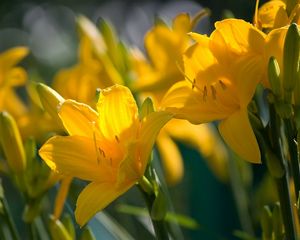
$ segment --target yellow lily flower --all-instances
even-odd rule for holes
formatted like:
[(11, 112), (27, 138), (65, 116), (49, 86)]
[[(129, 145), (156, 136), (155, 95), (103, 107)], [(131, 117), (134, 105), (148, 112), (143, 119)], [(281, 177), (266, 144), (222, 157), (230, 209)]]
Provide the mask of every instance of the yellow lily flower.
[(107, 48), (103, 40), (101, 35), (95, 25), (86, 18), (81, 15), (78, 19), (78, 26), (80, 29), (80, 44), (78, 54), (79, 61), (76, 65), (58, 72), (54, 79), (53, 88), (65, 98), (68, 99), (73, 99), (90, 105), (94, 107), (95, 105), (95, 94), (97, 88), (105, 88), (117, 84), (122, 84), (122, 78), (115, 68), (111, 60), (108, 55)]
[(151, 64), (147, 62), (143, 56), (139, 53), (137, 51), (133, 52), (133, 63), (138, 79), (134, 84), (132, 88), (138, 91), (149, 92), (155, 93), (156, 98), (161, 97), (174, 83), (183, 79), (183, 76), (177, 66), (181, 61), (181, 55), (188, 46), (189, 42), (189, 38), (186, 34), (190, 29), (191, 21), (188, 14), (182, 13), (177, 16), (173, 21), (173, 25), (171, 29), (166, 25), (162, 23), (158, 23), (145, 35), (145, 47)]
[(97, 111), (95, 111), (87, 105), (71, 100), (67, 100), (62, 103), (58, 113), (70, 136), (57, 136), (50, 139), (45, 143), (39, 151), (39, 154), (50, 168), (63, 174), (80, 178), (91, 182), (80, 194), (77, 201), (75, 216), (78, 223), (82, 226), (97, 212), (101, 210), (120, 195), (124, 193), (138, 181), (143, 176), (155, 138), (162, 126), (171, 119), (172, 114), (165, 112), (153, 112), (143, 119), (139, 119), (137, 106), (131, 93), (127, 87), (116, 85), (101, 91), (97, 105)]
[(215, 23), (216, 29), (209, 37), (203, 35), (192, 33), (191, 36), (195, 39), (196, 43), (183, 54), (184, 70), (187, 79), (191, 82), (182, 81), (174, 85), (166, 95), (163, 101), (162, 106), (175, 113), (177, 118), (184, 118), (195, 124), (219, 120), (219, 130), (226, 143), (239, 155), (250, 162), (257, 163), (261, 163), (259, 148), (248, 118), (247, 106), (255, 92), (256, 86), (262, 77), (264, 62), (264, 54), (265, 35), (250, 24), (242, 20), (234, 19), (228, 19)]
[(15, 87), (21, 86), (25, 84), (27, 77), (27, 75), (24, 69), (20, 67), (15, 67), (15, 65), (19, 63), (29, 52), (26, 47), (14, 47), (0, 54), (0, 111), (6, 110), (15, 117), (16, 117), (26, 112), (26, 108), (13, 89)]
[(290, 15), (289, 16), (286, 10), (287, 4), (286, 6), (286, 1), (280, 0), (272, 0), (264, 4), (259, 8), (258, 13), (256, 10), (257, 26), (258, 27), (264, 29), (274, 29), (282, 27), (287, 25), (291, 23), (292, 22), (300, 23), (300, 1), (298, 1), (298, 2), (292, 11)]
[[(190, 41), (187, 34), (197, 22), (201, 16), (208, 14), (205, 12), (201, 12), (191, 19), (189, 15), (184, 13), (180, 14), (175, 17), (171, 28), (161, 23), (154, 26), (145, 36), (145, 45), (151, 64), (145, 58), (139, 51), (135, 50), (132, 52), (134, 69), (137, 76), (137, 80), (132, 88), (139, 91), (143, 95), (151, 96), (155, 104), (158, 105), (163, 96), (173, 84), (184, 79), (184, 77), (177, 65), (182, 61), (181, 56), (185, 50), (190, 45)], [(173, 119), (165, 125), (159, 134), (156, 141), (162, 163), (164, 168), (166, 180), (169, 185), (174, 185), (182, 179), (184, 172), (184, 166), (181, 154), (175, 140), (186, 143), (192, 143), (192, 146), (200, 152), (207, 160), (208, 164), (219, 179), (226, 180), (226, 160), (227, 156), (226, 151), (221, 142), (208, 125), (192, 125), (186, 121)], [(218, 155), (214, 149), (217, 145), (219, 150)]]
[(95, 94), (97, 88), (104, 88), (110, 86), (114, 84), (112, 80), (108, 76), (103, 68), (103, 66), (99, 59), (94, 56), (92, 43), (86, 36), (82, 36), (80, 41), (79, 56), (79, 63), (72, 67), (68, 69), (64, 69), (58, 72), (54, 79), (53, 88), (62, 95), (65, 99), (74, 99), (81, 102), (94, 106), (95, 104)]

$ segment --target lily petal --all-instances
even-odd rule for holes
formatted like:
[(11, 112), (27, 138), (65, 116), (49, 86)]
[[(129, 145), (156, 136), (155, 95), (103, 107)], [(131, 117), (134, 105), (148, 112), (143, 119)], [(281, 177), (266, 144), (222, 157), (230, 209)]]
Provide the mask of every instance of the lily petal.
[(235, 152), (241, 157), (248, 161), (252, 163), (261, 163), (261, 159), (259, 147), (248, 118), (247, 109), (241, 109), (224, 120), (219, 124), (219, 130), (222, 136), (225, 141), (232, 149)]
[(127, 184), (121, 187), (116, 187), (116, 184), (113, 182), (105, 182), (101, 183), (97, 182), (93, 182), (86, 186), (83, 190), (78, 197), (76, 206), (75, 215), (76, 220), (79, 225), (82, 226), (87, 223), (90, 218), (99, 211), (100, 211), (104, 208), (110, 203), (129, 189), (134, 183)]
[(138, 120), (138, 111), (136, 103), (129, 89), (123, 86), (119, 85), (115, 85), (101, 91), (97, 105), (97, 109), (99, 114), (99, 125), (104, 137), (109, 140), (113, 141), (117, 140), (117, 142), (122, 141), (122, 139), (130, 139), (135, 137), (136, 135)]
[(96, 137), (96, 139), (103, 138), (98, 126), (98, 113), (92, 109), (92, 108), (85, 104), (77, 102), (73, 100), (66, 100), (60, 106), (58, 114), (62, 121), (65, 128), (71, 136), (83, 136), (88, 138), (92, 138)]
[(287, 24), (289, 19), (285, 9), (287, 4), (283, 1), (279, 0), (274, 0), (268, 2), (264, 4), (259, 8), (258, 15), (258, 20), (262, 28), (278, 28)]
[(0, 63), (0, 69), (3, 70), (7, 70), (15, 65), (19, 62), (29, 53), (29, 49), (26, 47), (14, 47), (2, 53), (1, 52)]
[(166, 180), (170, 185), (174, 185), (179, 182), (182, 178), (184, 173), (184, 169), (183, 160), (181, 154), (177, 145), (176, 144), (167, 133), (162, 130), (160, 134), (158, 136), (156, 141), (159, 152), (159, 154), (162, 160), (162, 163), (164, 167)]
[(77, 177), (84, 180), (93, 181), (106, 181), (110, 180), (114, 178), (114, 171), (108, 163), (104, 156), (98, 152), (98, 148), (96, 151), (95, 142), (91, 139), (79, 136), (55, 136), (50, 139), (43, 145), (39, 151), (39, 154), (51, 169), (63, 174), (72, 176)]
[(237, 55), (241, 55), (247, 53), (251, 53), (262, 54), (264, 50), (264, 44), (265, 34), (257, 29), (251, 24), (239, 19), (227, 19), (215, 23), (216, 30), (211, 34), (211, 40), (210, 45), (211, 49), (214, 54), (222, 63), (226, 65), (231, 64), (231, 62), (228, 58), (234, 59)]
[(140, 175), (141, 177), (144, 173), (145, 169), (148, 162), (149, 158), (151, 152), (157, 136), (162, 127), (170, 120), (171, 120), (173, 116), (174, 115), (170, 113), (161, 111), (163, 112), (154, 112), (150, 114), (145, 118), (142, 121), (140, 136), (139, 138), (141, 146), (140, 151), (142, 151), (140, 155), (141, 166)]
[(235, 72), (233, 80), (235, 83), (238, 90), (237, 92), (239, 99), (240, 105), (243, 107), (247, 107), (247, 106), (251, 100), (255, 92), (256, 88), (258, 84), (261, 80), (265, 66), (263, 57), (258, 55), (259, 56), (250, 56), (242, 58), (234, 64), (233, 71)]
[(25, 70), (23, 68), (19, 67), (14, 67), (8, 71), (5, 76), (5, 84), (12, 86), (19, 86), (24, 85), (27, 79), (27, 74)]
[(187, 44), (187, 39), (186, 35), (175, 32), (171, 30), (165, 25), (156, 25), (153, 29), (148, 32), (145, 37), (145, 47), (150, 58), (155, 68), (162, 71), (166, 71), (169, 68), (176, 68), (176, 61), (181, 61), (181, 54), (186, 46), (185, 41)]
[(67, 196), (68, 192), (69, 192), (69, 188), (73, 178), (69, 176), (65, 176), (61, 181), (60, 187), (57, 194), (55, 199), (54, 212), (54, 217), (55, 219), (59, 219), (61, 215)]

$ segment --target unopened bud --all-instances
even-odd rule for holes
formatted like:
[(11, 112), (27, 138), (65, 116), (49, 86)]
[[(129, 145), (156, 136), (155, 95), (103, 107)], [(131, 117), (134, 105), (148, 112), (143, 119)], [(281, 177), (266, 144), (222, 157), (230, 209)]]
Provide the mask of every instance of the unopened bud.
[(72, 239), (75, 239), (76, 237), (75, 231), (74, 224), (70, 215), (68, 214), (67, 214), (63, 216), (62, 221), (62, 222), (69, 234)]
[(152, 206), (151, 211), (151, 218), (154, 220), (162, 220), (165, 218), (167, 211), (167, 202), (165, 198), (164, 193), (159, 189), (155, 199)]
[(277, 61), (274, 57), (272, 57), (269, 59), (268, 70), (268, 77), (271, 87), (273, 93), (276, 97), (280, 98), (282, 93), (281, 92), (281, 87), (280, 74), (280, 70), (279, 65)]
[(96, 240), (96, 238), (93, 233), (89, 227), (88, 227), (84, 228), (84, 229), (81, 236), (80, 240)]
[(39, 95), (41, 102), (46, 112), (48, 112), (51, 117), (61, 126), (62, 126), (62, 124), (57, 112), (59, 104), (63, 102), (64, 100), (64, 98), (51, 88), (41, 83), (37, 84), (37, 91)]
[(297, 24), (292, 23), (294, 24), (291, 24), (288, 30), (286, 35), (284, 44), (283, 63), (283, 85), (285, 92), (285, 98), (286, 102), (291, 102), (291, 94), (295, 87), (296, 86), (298, 69), (299, 69), (300, 46), (300, 36)]
[(11, 170), (16, 173), (20, 173), (24, 171), (26, 167), (26, 160), (24, 148), (22, 142), (21, 136), (15, 120), (14, 119), (9, 113), (5, 112), (1, 112), (0, 115), (0, 140), (7, 162)]
[(71, 236), (70, 235), (64, 226), (61, 221), (57, 220), (54, 219), (54, 217), (50, 217), (50, 219), (49, 228), (52, 239), (59, 240), (72, 240)]

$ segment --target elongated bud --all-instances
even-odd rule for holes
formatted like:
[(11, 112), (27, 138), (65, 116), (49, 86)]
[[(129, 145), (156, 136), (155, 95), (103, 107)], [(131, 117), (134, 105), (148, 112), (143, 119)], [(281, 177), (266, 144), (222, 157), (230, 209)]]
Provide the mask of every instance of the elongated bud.
[(44, 108), (55, 121), (61, 126), (62, 124), (60, 119), (57, 113), (57, 111), (59, 104), (63, 102), (64, 100), (65, 99), (56, 92), (56, 91), (49, 87), (44, 84), (40, 83), (36, 87), (42, 104)]
[(59, 240), (72, 240), (71, 236), (70, 235), (64, 226), (61, 221), (57, 220), (54, 219), (54, 217), (50, 217), (50, 221), (49, 226), (50, 233), (52, 237), (52, 239)]
[(75, 228), (74, 229), (74, 224), (70, 215), (68, 214), (67, 214), (63, 216), (62, 221), (63, 224), (72, 239), (76, 239)]
[(88, 227), (84, 228), (84, 229), (81, 236), (80, 240), (96, 240), (96, 239), (93, 233), (89, 227)]
[(159, 189), (155, 199), (152, 206), (151, 211), (151, 218), (154, 220), (162, 220), (165, 218), (167, 211), (167, 202), (165, 198), (164, 193)]
[(297, 24), (291, 24), (287, 32), (285, 39), (284, 47), (283, 60), (283, 85), (285, 92), (285, 101), (287, 102), (291, 102), (291, 94), (294, 89), (296, 85), (297, 77), (297, 73), (299, 68), (300, 44), (300, 37), (298, 29)]
[(280, 70), (279, 65), (277, 61), (274, 57), (272, 57), (269, 59), (268, 70), (268, 77), (271, 87), (272, 90), (274, 95), (278, 98), (280, 98), (282, 93), (281, 92), (281, 87), (280, 74)]
[(276, 203), (273, 210), (273, 214), (272, 216), (273, 222), (273, 226), (274, 238), (275, 240), (279, 240), (283, 239), (283, 225), (281, 212), (280, 208), (280, 204), (278, 203)]
[(24, 144), (25, 154), (26, 154), (27, 166), (31, 166), (32, 163), (35, 159), (37, 150), (36, 147), (36, 143), (34, 139), (34, 138), (31, 137), (27, 139), (26, 140)]
[(272, 214), (270, 209), (269, 206), (264, 206), (261, 217), (260, 221), (261, 223), (262, 230), (263, 236), (263, 240), (272, 240), (272, 234), (273, 230), (272, 223)]
[(119, 41), (112, 25), (108, 22), (103, 19), (101, 19), (99, 23), (99, 27), (102, 34), (102, 36), (107, 47), (107, 52), (115, 66), (119, 69), (121, 64), (121, 57), (117, 47)]
[(1, 112), (0, 115), (0, 138), (2, 147), (8, 164), (11, 170), (12, 171), (16, 173), (20, 173), (24, 171), (26, 167), (26, 160), (24, 148), (22, 142), (21, 136), (15, 120), (14, 119), (9, 113), (5, 112)]
[(141, 107), (140, 112), (140, 118), (141, 120), (147, 116), (151, 113), (154, 112), (154, 108), (153, 103), (151, 99), (152, 98), (147, 97), (144, 101)]

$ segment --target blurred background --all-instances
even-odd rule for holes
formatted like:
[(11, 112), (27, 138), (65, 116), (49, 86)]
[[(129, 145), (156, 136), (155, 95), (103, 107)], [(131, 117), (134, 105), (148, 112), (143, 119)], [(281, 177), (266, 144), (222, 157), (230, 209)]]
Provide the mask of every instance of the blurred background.
[[(22, 45), (29, 46), (31, 54), (24, 64), (31, 74), (38, 74), (43, 81), (50, 84), (55, 74), (60, 70), (74, 65), (77, 60), (77, 50), (79, 42), (75, 20), (77, 15), (84, 15), (95, 23), (103, 19), (107, 20), (113, 24), (121, 40), (129, 46), (137, 47), (144, 52), (144, 35), (152, 27), (156, 16), (168, 22), (180, 12), (186, 12), (194, 14), (204, 7), (211, 9), (211, 16), (200, 22), (197, 28), (197, 32), (209, 34), (212, 30), (214, 22), (227, 16), (233, 16), (251, 21), (254, 12), (255, 0), (210, 0), (194, 1), (184, 0), (170, 1), (164, 0), (140, 1), (121, 0), (117, 1), (99, 0), (90, 1), (72, 0), (31, 1), (17, 0), (1, 0), (0, 7), (0, 52), (11, 47)], [(191, 217), (199, 226), (183, 227), (180, 234), (185, 239), (229, 239), (236, 239), (241, 233), (239, 232), (245, 225), (236, 204), (236, 199), (255, 194), (255, 192), (249, 192), (245, 195), (234, 187), (229, 179), (222, 181), (214, 175), (201, 155), (195, 150), (178, 142), (184, 158), (185, 173), (181, 182), (174, 186), (168, 187), (175, 212)], [(137, 189), (133, 188), (129, 192), (109, 206), (106, 210), (90, 223), (93, 230), (98, 239), (118, 239), (117, 228), (114, 229), (114, 223), (123, 227), (124, 232), (128, 232), (134, 239), (148, 239), (152, 238), (144, 218), (120, 210), (120, 203), (125, 203), (134, 206), (141, 206), (142, 198), (137, 199), (133, 196), (139, 196)], [(252, 166), (237, 160), (238, 171), (234, 170), (236, 166), (230, 169), (231, 174), (238, 173), (246, 186), (257, 191), (265, 181), (263, 177), (265, 169), (261, 166)], [(65, 210), (72, 214), (75, 205), (76, 195), (82, 187), (82, 183), (75, 181), (72, 185), (72, 193), (68, 200), (68, 204)], [(16, 193), (11, 185), (3, 180), (6, 185), (13, 189), (7, 192), (9, 201), (15, 201)], [(16, 219), (20, 218), (17, 213), (21, 210), (17, 206), (13, 209)], [(255, 225), (252, 231), (259, 234), (259, 228)], [(249, 213), (255, 218), (255, 209)]]

